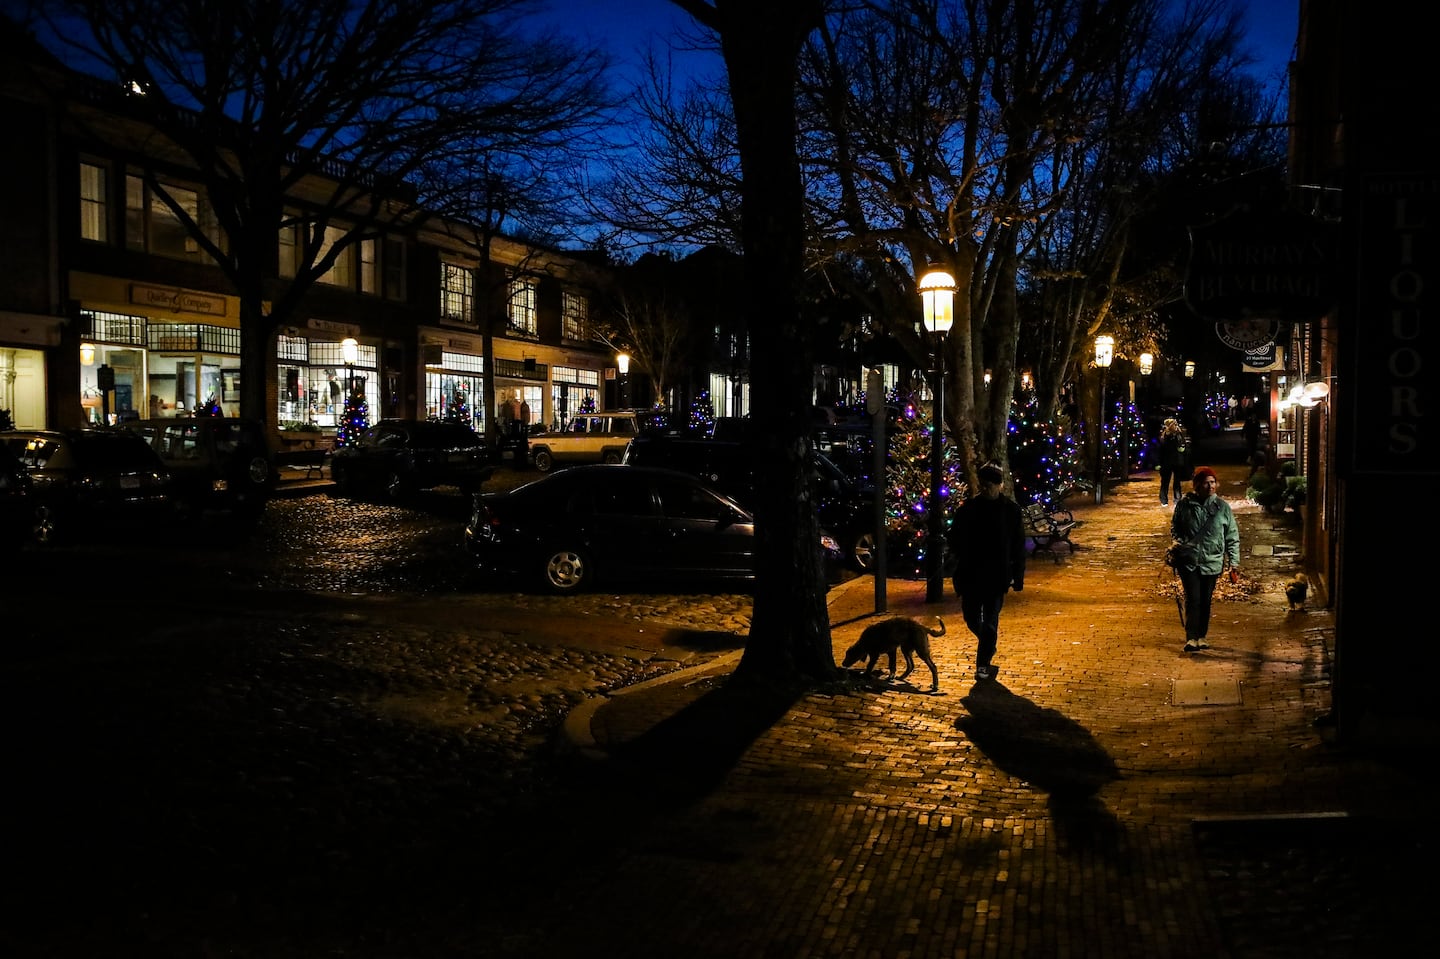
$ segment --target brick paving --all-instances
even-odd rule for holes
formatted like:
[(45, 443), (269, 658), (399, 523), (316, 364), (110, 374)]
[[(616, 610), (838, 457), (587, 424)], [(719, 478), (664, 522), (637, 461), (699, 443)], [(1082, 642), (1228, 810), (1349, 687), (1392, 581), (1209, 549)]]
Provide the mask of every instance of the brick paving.
[[(1265, 513), (1244, 499), (1246, 467), (1218, 464), (1222, 493), (1235, 509), (1242, 528), (1242, 584), (1218, 595), (1207, 652), (1184, 654), (1173, 577), (1162, 563), (1169, 519), (1153, 476), (1117, 486), (1101, 504), (1073, 499), (1076, 551), (1032, 558), (1023, 593), (1009, 595), (1002, 618), (996, 683), (973, 680), (974, 644), (948, 585), (944, 602), (926, 604), (924, 582), (890, 580), (886, 614), (945, 619), (948, 635), (932, 641), (942, 692), (931, 696), (923, 664), (907, 683), (873, 682), (804, 694), (746, 723), (747, 704), (724, 685), (735, 656), (614, 695), (571, 716), (570, 742), (597, 767), (618, 771), (595, 795), (624, 778), (653, 786), (637, 837), (594, 862), (577, 856), (543, 928), (509, 940), (502, 954), (647, 956), (806, 957), (1317, 957), (1406, 954), (1418, 940), (1426, 893), (1375, 882), (1376, 874), (1418, 866), (1434, 848), (1428, 796), (1405, 758), (1334, 745), (1315, 722), (1329, 710), (1334, 618), (1325, 608), (1289, 611), (1282, 586), (1300, 568), (1295, 517)], [(836, 662), (875, 615), (873, 583), (862, 577), (832, 591), (830, 605)]]

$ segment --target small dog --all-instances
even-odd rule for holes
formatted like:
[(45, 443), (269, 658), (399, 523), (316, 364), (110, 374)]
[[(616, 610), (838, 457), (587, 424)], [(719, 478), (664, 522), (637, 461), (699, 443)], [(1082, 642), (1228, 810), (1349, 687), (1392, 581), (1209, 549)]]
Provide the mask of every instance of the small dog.
[[(928, 667), (932, 675), (932, 691), (939, 690), (938, 671), (931, 655), (929, 638), (944, 636), (946, 629), (943, 619), (937, 616), (938, 629), (930, 630), (907, 617), (894, 617), (868, 626), (862, 633), (856, 643), (847, 650), (841, 665), (846, 668), (863, 659), (868, 659), (864, 673), (870, 675), (882, 655), (888, 655), (890, 680), (906, 678), (914, 669), (914, 657), (918, 656)], [(897, 649), (903, 654), (907, 667), (897, 678)]]
[(1308, 589), (1308, 581), (1305, 574), (1301, 572), (1296, 574), (1285, 586), (1285, 593), (1289, 602), (1289, 609), (1298, 610), (1304, 607)]

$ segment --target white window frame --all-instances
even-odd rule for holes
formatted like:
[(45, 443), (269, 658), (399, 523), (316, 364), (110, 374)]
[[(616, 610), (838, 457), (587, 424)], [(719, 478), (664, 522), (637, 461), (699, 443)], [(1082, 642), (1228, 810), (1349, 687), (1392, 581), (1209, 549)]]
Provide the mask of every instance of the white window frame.
[(450, 322), (474, 325), (473, 305), (474, 287), (474, 273), (472, 269), (461, 264), (445, 261), (441, 261), (440, 311), (442, 319)]
[(537, 282), (531, 278), (517, 275), (512, 277), (508, 285), (507, 310), (507, 327), (509, 332), (532, 337), (538, 335), (537, 309)]
[(104, 164), (82, 159), (79, 165), (80, 238), (84, 240), (105, 243), (109, 240), (108, 222), (109, 216), (108, 189), (108, 169)]
[(572, 291), (563, 291), (562, 296), (562, 339), (577, 341), (585, 339), (588, 328), (588, 300), (583, 296)]

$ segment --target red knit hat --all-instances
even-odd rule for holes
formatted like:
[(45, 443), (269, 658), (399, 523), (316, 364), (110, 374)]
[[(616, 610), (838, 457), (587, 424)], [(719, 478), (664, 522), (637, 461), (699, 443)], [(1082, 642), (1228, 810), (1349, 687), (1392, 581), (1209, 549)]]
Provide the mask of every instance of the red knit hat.
[(1207, 466), (1202, 466), (1195, 469), (1191, 482), (1198, 481), (1203, 477), (1207, 477), (1218, 480), (1216, 474), (1213, 469)]

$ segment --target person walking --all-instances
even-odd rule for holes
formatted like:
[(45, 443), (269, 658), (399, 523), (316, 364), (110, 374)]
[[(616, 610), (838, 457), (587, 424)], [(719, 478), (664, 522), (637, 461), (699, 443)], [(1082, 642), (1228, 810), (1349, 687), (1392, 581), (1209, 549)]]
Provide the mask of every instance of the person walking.
[(978, 470), (979, 492), (966, 499), (956, 512), (949, 536), (949, 544), (956, 558), (953, 585), (961, 604), (964, 621), (977, 640), (976, 677), (987, 681), (997, 675), (991, 661), (997, 649), (999, 617), (1008, 590), (1023, 591), (1026, 558), (1025, 537), (1020, 507), (1003, 493), (1004, 474), (996, 465), (988, 464)]
[(1172, 489), (1177, 503), (1184, 493), (1183, 485), (1190, 468), (1189, 438), (1177, 419), (1168, 418), (1163, 421), (1160, 437), (1158, 463), (1160, 478), (1159, 501), (1162, 505), (1169, 505), (1169, 494)]
[(1214, 591), (1218, 580), (1227, 565), (1232, 583), (1239, 580), (1239, 529), (1231, 507), (1218, 493), (1218, 480), (1213, 469), (1203, 465), (1193, 472), (1193, 490), (1177, 500), (1171, 521), (1171, 535), (1177, 541), (1194, 547), (1191, 559), (1175, 563), (1175, 570), (1181, 582), (1184, 599), (1185, 652), (1193, 652), (1210, 647), (1207, 637)]

